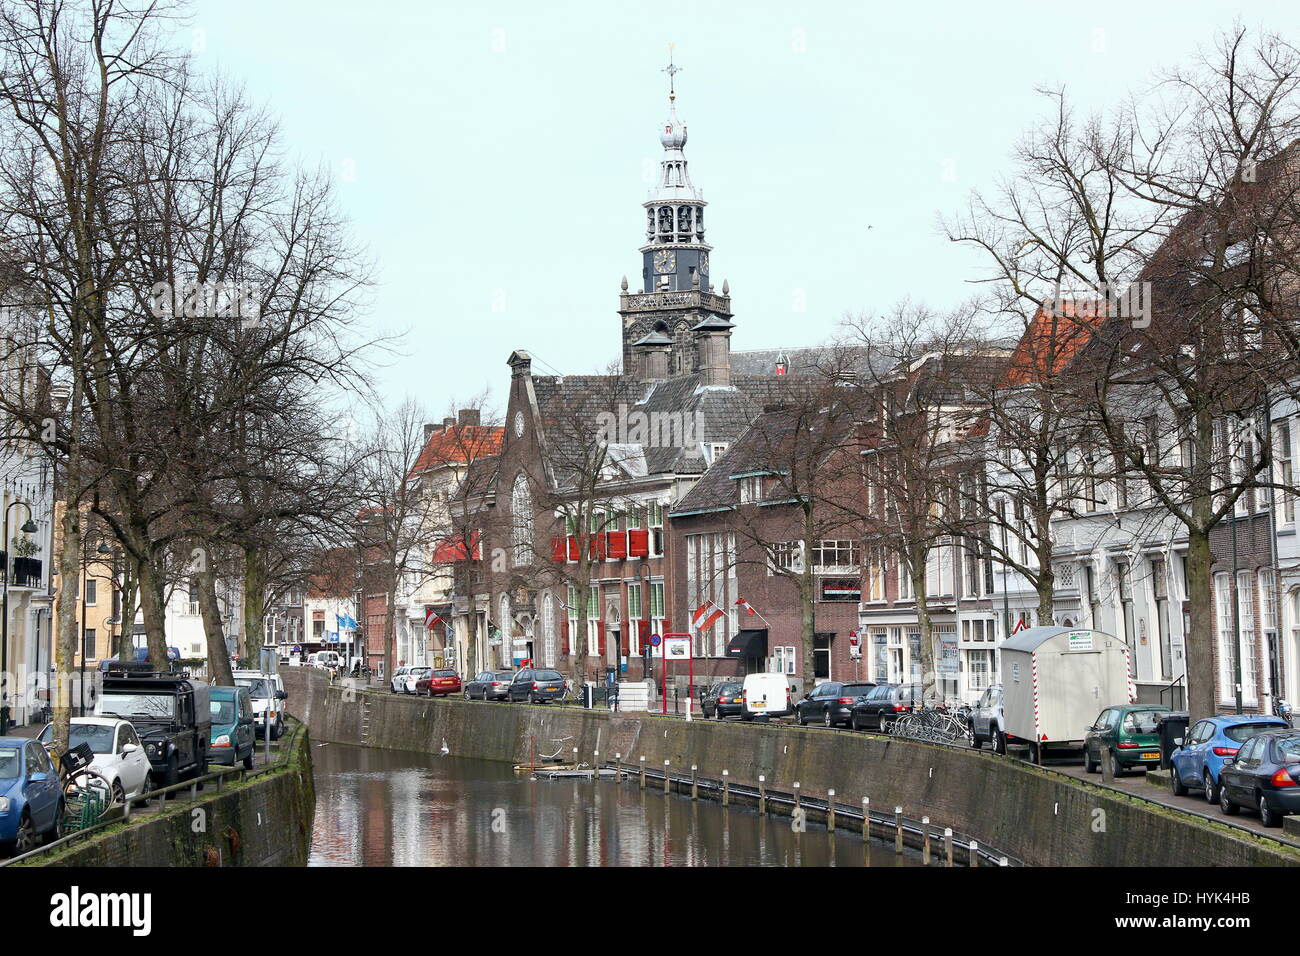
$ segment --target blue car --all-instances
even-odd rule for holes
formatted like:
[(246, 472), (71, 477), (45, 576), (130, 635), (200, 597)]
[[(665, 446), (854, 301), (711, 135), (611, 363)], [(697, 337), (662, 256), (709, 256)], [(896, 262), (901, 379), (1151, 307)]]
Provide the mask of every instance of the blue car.
[(1220, 775), (1225, 759), (1235, 757), (1243, 744), (1258, 733), (1291, 727), (1288, 722), (1278, 717), (1263, 715), (1235, 715), (1206, 718), (1195, 723), (1185, 734), (1182, 745), (1171, 756), (1171, 782), (1173, 793), (1179, 796), (1186, 795), (1189, 789), (1203, 789), (1207, 803), (1218, 805), (1220, 798)]
[(0, 737), (0, 855), (9, 856), (25, 853), (35, 848), (40, 837), (51, 842), (62, 837), (64, 810), (62, 790), (59, 776), (46, 750), (38, 741), (16, 737)]

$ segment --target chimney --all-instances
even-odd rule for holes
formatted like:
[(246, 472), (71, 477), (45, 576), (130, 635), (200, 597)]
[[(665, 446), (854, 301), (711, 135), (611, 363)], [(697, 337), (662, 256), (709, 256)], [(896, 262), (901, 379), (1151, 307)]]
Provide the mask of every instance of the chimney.
[(452, 427), (455, 423), (455, 419), (451, 417), (445, 417), (442, 423), (442, 427), (444, 431)]
[(462, 426), (479, 426), (481, 421), (479, 409), (458, 409), (457, 423)]
[(430, 423), (426, 423), (424, 426), (424, 438), (426, 442), (438, 427), (436, 424)]
[(731, 383), (730, 352), (729, 340), (733, 323), (716, 315), (710, 315), (691, 329), (697, 345), (697, 367), (701, 374), (701, 385), (717, 387), (729, 387)]
[(644, 382), (662, 381), (668, 377), (668, 359), (674, 342), (662, 329), (656, 329), (632, 344), (633, 355), (637, 357), (639, 379)]
[(508, 364), (512, 370), (512, 378), (530, 377), (531, 373), (531, 355), (525, 351), (520, 350), (512, 353), (508, 360)]

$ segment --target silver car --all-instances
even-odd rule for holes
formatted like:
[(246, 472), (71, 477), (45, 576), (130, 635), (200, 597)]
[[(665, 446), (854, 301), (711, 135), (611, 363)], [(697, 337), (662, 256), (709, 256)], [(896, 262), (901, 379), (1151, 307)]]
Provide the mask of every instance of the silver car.
[(998, 753), (1006, 753), (1006, 742), (1003, 703), (1003, 688), (1001, 684), (991, 684), (984, 692), (971, 713), (971, 726), (974, 747), (979, 748), (985, 742), (990, 743), (992, 749)]

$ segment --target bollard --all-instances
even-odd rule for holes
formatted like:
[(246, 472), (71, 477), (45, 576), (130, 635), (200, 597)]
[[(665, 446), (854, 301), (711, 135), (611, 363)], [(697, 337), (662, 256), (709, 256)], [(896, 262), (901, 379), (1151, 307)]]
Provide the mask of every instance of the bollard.
[(863, 818), (862, 829), (862, 835), (864, 843), (869, 841), (870, 837), (870, 825), (871, 825), (869, 808), (870, 802), (868, 797), (862, 797), (862, 814)]
[(931, 844), (930, 821), (928, 816), (922, 816), (923, 840), (923, 864), (927, 866), (931, 863)]
[(725, 768), (722, 772), (723, 793), (722, 798), (722, 805), (725, 807), (729, 806), (729, 776), (728, 772)]
[(944, 842), (945, 848), (946, 866), (950, 867), (954, 867), (953, 832), (951, 828), (945, 828), (944, 833)]
[(615, 752), (615, 760), (614, 767), (616, 774), (615, 780), (621, 781), (622, 774), (621, 767), (621, 752)]
[(979, 865), (978, 845), (976, 841), (972, 840), (969, 845), (968, 861), (968, 865), (973, 868), (977, 868)]
[(836, 824), (835, 790), (829, 789), (827, 795), (827, 824), (828, 832), (832, 834), (835, 832)]
[(999, 865), (1001, 867), (1009, 867), (1009, 861), (1007, 857), (1003, 856), (1000, 860)]
[(697, 765), (692, 764), (691, 769), (691, 799), (696, 801), (698, 794)]
[(765, 790), (765, 775), (758, 775), (758, 811), (761, 816), (766, 813), (765, 804), (766, 799)]
[(797, 781), (793, 783), (793, 787), (795, 810), (797, 811), (801, 809), (801, 796), (800, 783)]
[(902, 807), (895, 807), (895, 846), (896, 854), (902, 854), (903, 850), (903, 840)]
[(645, 763), (645, 758), (643, 754), (639, 759), (640, 763), (640, 782), (639, 786), (642, 791), (646, 788)]
[(670, 791), (670, 783), (669, 760), (664, 760), (664, 771), (663, 792), (666, 796)]
[[(1101, 773), (1101, 779), (1103, 783), (1111, 784), (1114, 783), (1114, 775), (1112, 771), (1112, 764), (1108, 754), (1104, 752), (1100, 754), (1099, 762)], [(1085, 760), (1087, 760), (1087, 753), (1085, 748)]]

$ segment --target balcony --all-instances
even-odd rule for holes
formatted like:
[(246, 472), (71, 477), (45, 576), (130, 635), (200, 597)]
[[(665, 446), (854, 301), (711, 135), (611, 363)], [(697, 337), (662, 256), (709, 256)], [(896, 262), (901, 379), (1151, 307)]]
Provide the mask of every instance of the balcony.
[(13, 571), (9, 586), (13, 588), (40, 588), (42, 584), (42, 561), (36, 558), (24, 557), (15, 557), (13, 561)]

